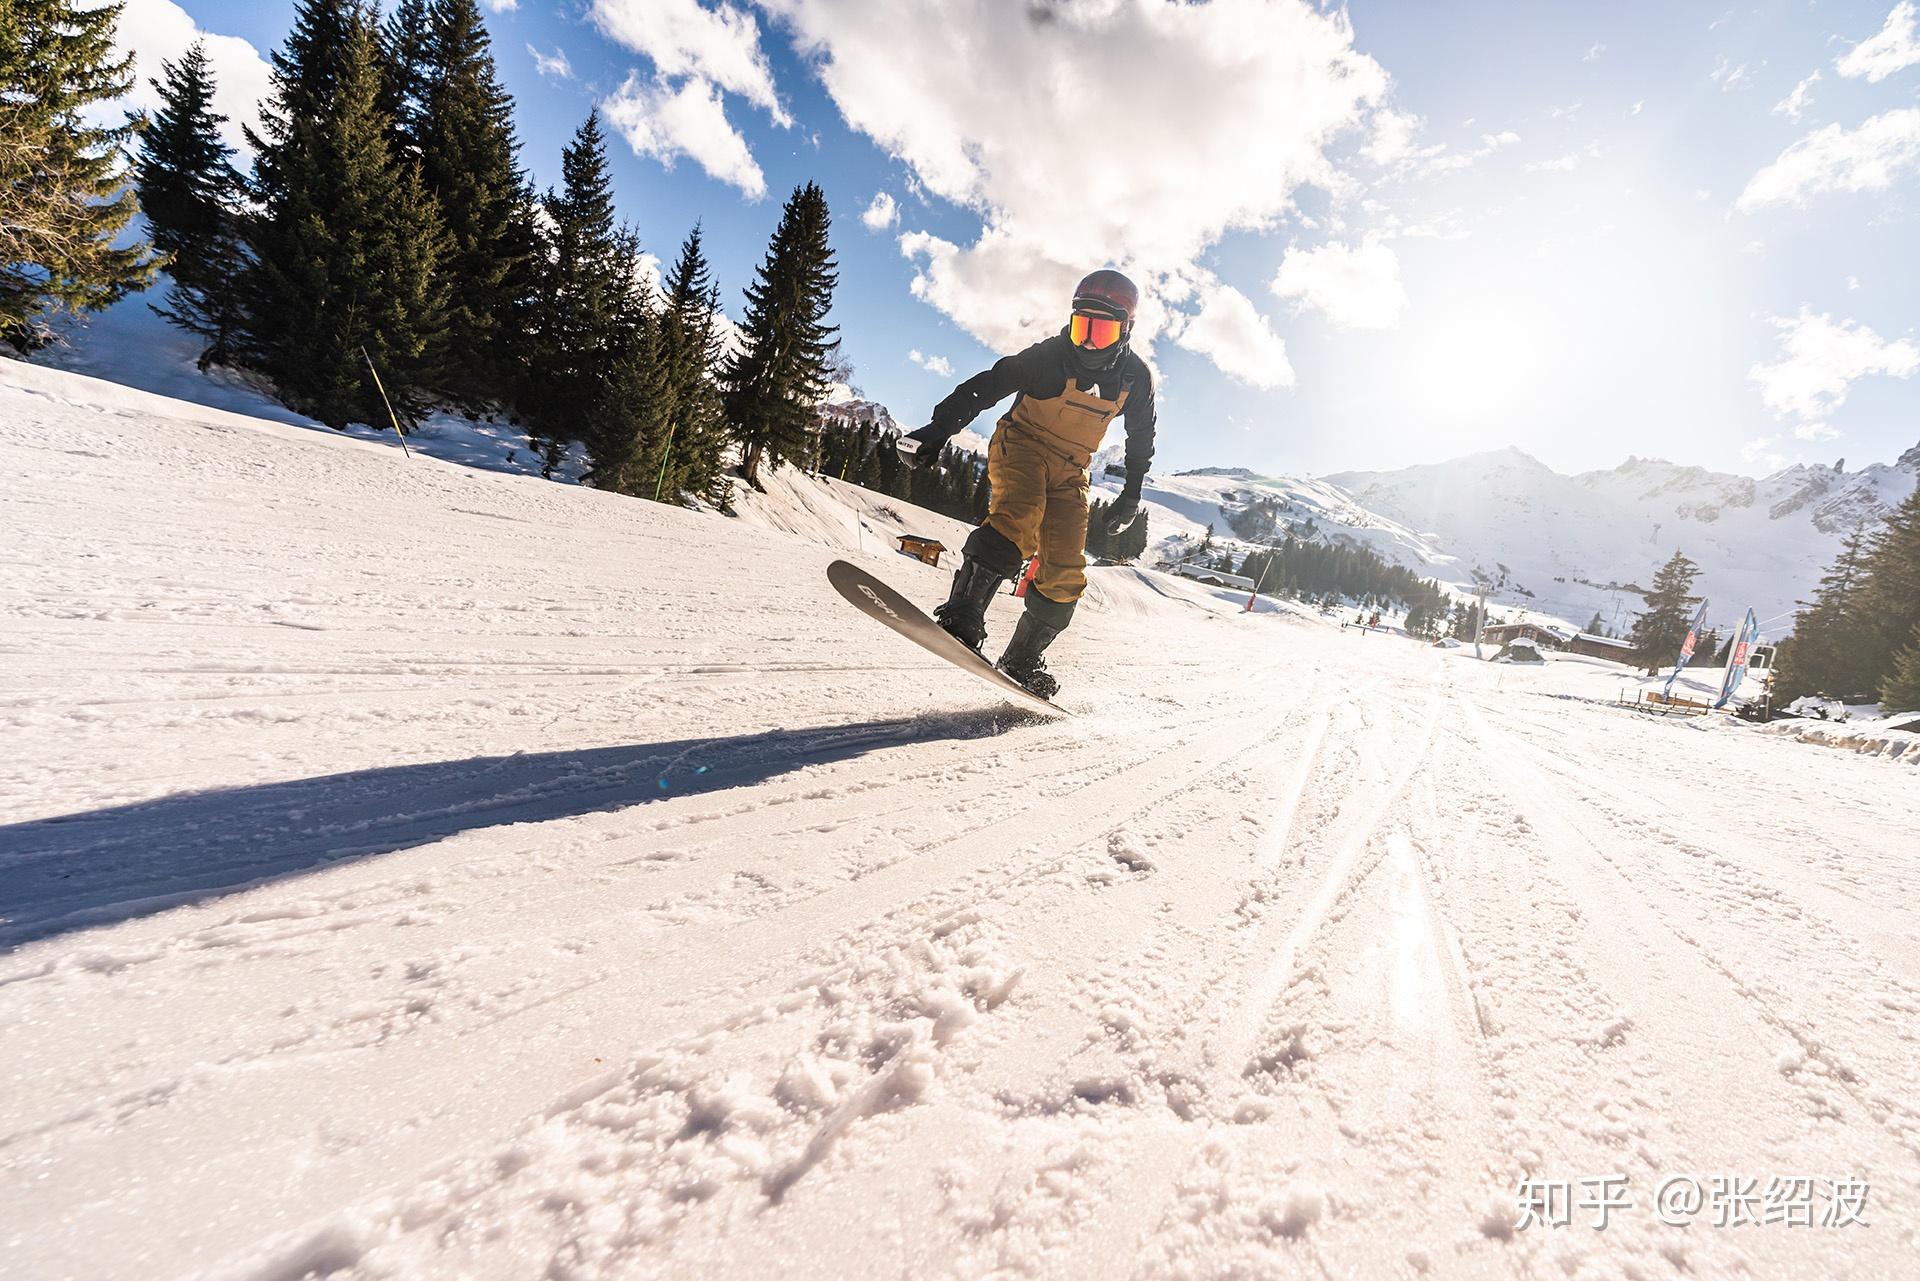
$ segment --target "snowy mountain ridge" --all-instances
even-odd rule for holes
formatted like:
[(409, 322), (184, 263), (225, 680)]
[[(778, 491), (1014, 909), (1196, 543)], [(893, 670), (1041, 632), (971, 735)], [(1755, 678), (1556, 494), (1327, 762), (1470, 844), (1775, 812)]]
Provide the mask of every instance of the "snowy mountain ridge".
[(1502, 562), (1534, 597), (1531, 604), (1579, 623), (1598, 610), (1612, 623), (1623, 622), (1638, 604), (1610, 586), (1641, 581), (1677, 549), (1703, 567), (1698, 589), (1717, 603), (1714, 616), (1751, 605), (1763, 619), (1787, 613), (1806, 595), (1847, 534), (1863, 525), (1869, 528), (1920, 484), (1920, 446), (1890, 464), (1877, 463), (1849, 472), (1842, 461), (1831, 466), (1799, 464), (1758, 479), (1635, 456), (1613, 469), (1564, 475), (1514, 448), (1385, 472), (1343, 472), (1324, 477), (1366, 508), (1409, 525), (1468, 564)]
[[(1750, 605), (1778, 633), (1851, 531), (1872, 527), (1920, 484), (1920, 444), (1895, 461), (1847, 470), (1843, 459), (1830, 466), (1799, 464), (1760, 478), (1632, 456), (1615, 468), (1563, 475), (1517, 446), (1389, 471), (1349, 471), (1314, 477), (1260, 475), (1244, 467), (1210, 466), (1152, 475), (1143, 492), (1153, 520), (1154, 555), (1173, 561), (1190, 556), (1211, 525), (1215, 542), (1238, 551), (1285, 535), (1364, 546), (1423, 575), (1465, 589), (1476, 566), (1506, 571), (1511, 588), (1495, 595), (1496, 613), (1525, 609), (1581, 626), (1598, 613), (1610, 629), (1623, 630), (1640, 607), (1636, 589), (1677, 549), (1703, 567), (1696, 589), (1711, 599), (1710, 624), (1727, 625)], [(1122, 451), (1113, 446), (1096, 461), (1096, 482), (1117, 493), (1118, 480), (1100, 474)]]

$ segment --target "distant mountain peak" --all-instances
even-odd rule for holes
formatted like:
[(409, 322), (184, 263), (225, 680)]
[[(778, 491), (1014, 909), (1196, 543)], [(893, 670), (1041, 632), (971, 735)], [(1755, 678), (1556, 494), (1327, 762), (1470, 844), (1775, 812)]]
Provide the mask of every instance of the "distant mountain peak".
[(1209, 466), (1180, 471), (1174, 474), (1181, 476), (1221, 476), (1244, 480), (1256, 479), (1256, 473), (1246, 467), (1229, 467)]
[(1497, 460), (1507, 462), (1515, 462), (1530, 468), (1545, 471), (1552, 471), (1549, 467), (1537, 458), (1515, 445), (1509, 445), (1498, 449), (1471, 456), (1461, 461)]

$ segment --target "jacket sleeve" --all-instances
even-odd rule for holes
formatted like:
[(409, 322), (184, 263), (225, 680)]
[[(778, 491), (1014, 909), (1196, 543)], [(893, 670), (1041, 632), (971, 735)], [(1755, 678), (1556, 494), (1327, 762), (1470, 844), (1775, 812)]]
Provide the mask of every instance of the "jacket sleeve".
[(1133, 373), (1133, 387), (1122, 412), (1126, 434), (1125, 461), (1128, 484), (1134, 484), (1145, 479), (1154, 454), (1157, 414), (1152, 376), (1143, 361)]
[(934, 408), (931, 418), (932, 425), (949, 435), (968, 426), (982, 410), (1026, 388), (1045, 343), (1037, 343), (1022, 351), (1002, 358), (990, 368), (964, 381)]

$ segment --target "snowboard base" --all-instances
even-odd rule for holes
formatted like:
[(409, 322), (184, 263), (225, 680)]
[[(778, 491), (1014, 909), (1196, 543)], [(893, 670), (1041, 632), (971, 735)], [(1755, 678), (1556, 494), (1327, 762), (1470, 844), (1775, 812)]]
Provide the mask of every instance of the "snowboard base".
[(828, 569), (828, 579), (841, 595), (863, 613), (925, 649), (994, 686), (998, 692), (1014, 704), (1060, 717), (1070, 715), (1058, 706), (1026, 689), (939, 626), (931, 616), (869, 572), (845, 560), (833, 560)]

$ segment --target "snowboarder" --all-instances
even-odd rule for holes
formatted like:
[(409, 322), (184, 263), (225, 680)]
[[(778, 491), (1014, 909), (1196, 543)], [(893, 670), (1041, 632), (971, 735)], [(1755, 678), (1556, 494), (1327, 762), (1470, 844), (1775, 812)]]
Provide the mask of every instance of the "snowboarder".
[(1074, 291), (1070, 319), (1060, 332), (1000, 361), (961, 384), (934, 408), (930, 425), (900, 437), (898, 451), (916, 468), (936, 462), (948, 440), (988, 406), (1014, 394), (989, 443), (987, 463), (991, 494), (988, 517), (969, 537), (947, 601), (933, 612), (942, 627), (978, 653), (986, 638), (985, 612), (995, 592), (1036, 553), (1040, 559), (1021, 620), (996, 666), (1044, 699), (1056, 694), (1059, 682), (1047, 672), (1042, 653), (1068, 624), (1086, 584), (1089, 466), (1111, 423), (1117, 416), (1126, 422), (1125, 485), (1103, 519), (1108, 532), (1117, 536), (1137, 520), (1142, 486), (1153, 454), (1155, 409), (1151, 373), (1128, 344), (1140, 296), (1134, 283), (1118, 271), (1104, 268), (1085, 277)]

